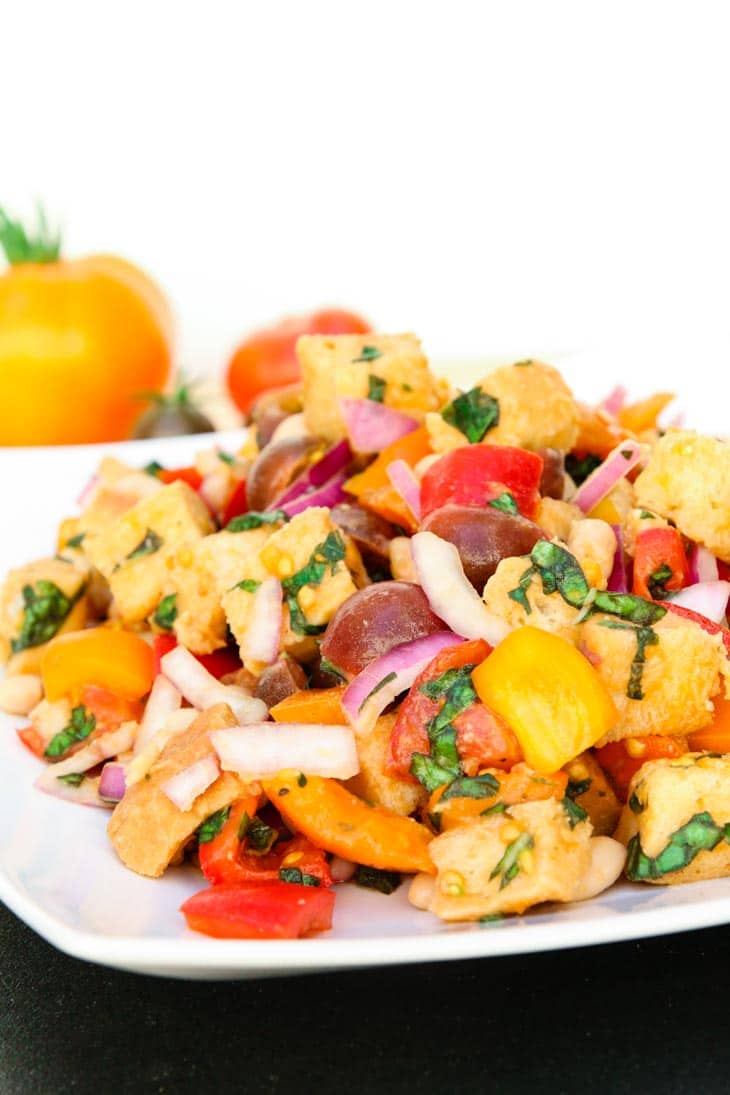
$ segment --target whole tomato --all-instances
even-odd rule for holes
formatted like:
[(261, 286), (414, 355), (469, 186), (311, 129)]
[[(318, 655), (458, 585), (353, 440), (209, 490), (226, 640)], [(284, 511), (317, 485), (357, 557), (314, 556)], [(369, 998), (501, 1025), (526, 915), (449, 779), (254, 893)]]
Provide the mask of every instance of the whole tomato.
[(317, 311), (308, 315), (288, 317), (274, 326), (254, 332), (238, 346), (227, 366), (226, 382), (231, 397), (241, 411), (247, 413), (259, 395), (268, 389), (282, 387), (297, 382), (301, 375), (295, 352), (296, 340), (303, 334), (349, 334), (367, 333), (372, 329), (366, 320), (354, 313), (337, 309)]
[(0, 210), (0, 245), (4, 250), (10, 266), (0, 277), (0, 445), (81, 443), (125, 439), (143, 408), (137, 395), (140, 391), (159, 391), (165, 386), (171, 367), (172, 315), (161, 290), (137, 267), (113, 255), (98, 255), (76, 260), (61, 259), (59, 239), (51, 236), (42, 218), (35, 239)]

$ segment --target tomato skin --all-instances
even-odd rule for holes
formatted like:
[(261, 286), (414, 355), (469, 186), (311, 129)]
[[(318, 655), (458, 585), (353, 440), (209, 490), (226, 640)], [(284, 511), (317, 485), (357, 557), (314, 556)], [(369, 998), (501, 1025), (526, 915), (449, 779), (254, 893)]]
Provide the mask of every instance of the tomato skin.
[(641, 530), (637, 535), (633, 572), (633, 593), (648, 599), (653, 599), (650, 587), (652, 575), (663, 565), (668, 566), (672, 573), (664, 584), (665, 590), (678, 590), (689, 584), (689, 566), (681, 535), (677, 529), (669, 527), (659, 527)]
[(354, 313), (337, 309), (328, 309), (306, 315), (289, 317), (274, 326), (255, 332), (241, 343), (234, 352), (227, 366), (226, 382), (230, 396), (241, 411), (247, 413), (260, 394), (269, 389), (282, 387), (300, 381), (301, 374), (295, 351), (297, 339), (303, 334), (327, 334), (366, 333), (372, 329), (365, 319)]
[(521, 514), (529, 518), (534, 518), (540, 500), (539, 487), (543, 469), (543, 458), (536, 453), (515, 447), (478, 444), (461, 447), (445, 454), (426, 471), (421, 484), (421, 508), (423, 517), (449, 503), (483, 506), (507, 490), (511, 494)]
[(31, 725), (16, 729), (17, 735), (21, 742), (37, 757), (43, 758), (45, 754), (46, 744), (41, 734)]
[(94, 732), (95, 736), (109, 730), (115, 730), (125, 722), (132, 721), (139, 722), (143, 714), (144, 706), (141, 702), (131, 701), (123, 698), (104, 688), (94, 685), (85, 685), (80, 689), (79, 702), (94, 716), (96, 724)]
[(327, 930), (331, 927), (335, 896), (333, 890), (278, 881), (274, 882), (226, 883), (199, 892), (186, 900), (181, 907), (189, 928), (219, 938), (268, 939), (293, 939), (315, 932)]
[(162, 391), (171, 371), (172, 321), (170, 309), (159, 288), (141, 271), (125, 261), (111, 256), (93, 256), (81, 260), (17, 264), (0, 275), (0, 445), (81, 443), (120, 440), (128, 437), (145, 404), (137, 396), (142, 391)]
[(190, 466), (171, 469), (162, 469), (156, 474), (162, 483), (169, 484), (179, 481), (186, 482), (193, 490), (197, 491), (201, 485), (204, 477), (199, 473), (195, 467)]
[[(676, 758), (683, 755), (688, 750), (685, 742), (671, 737), (656, 735), (648, 735), (614, 742), (595, 750), (596, 759), (608, 775), (620, 800), (626, 803), (630, 782), (636, 772), (648, 761), (665, 758)], [(626, 750), (627, 741), (641, 744), (646, 748), (640, 757), (632, 757)]]
[[(430, 747), (426, 727), (428, 722), (441, 709), (441, 701), (431, 699), (419, 690), (423, 684), (439, 677), (448, 670), (468, 665), (479, 665), (488, 655), (491, 648), (484, 640), (473, 640), (446, 649), (436, 656), (417, 678), (400, 708), (392, 732), (387, 766), (391, 772), (405, 779), (414, 780), (410, 768), (413, 752), (428, 753)], [(478, 701), (452, 721), (457, 733), (457, 748), (465, 773), (473, 775), (483, 768), (491, 767), (508, 770), (523, 757), (516, 738), (504, 721)]]
[(670, 602), (662, 601), (661, 604), (672, 613), (682, 618), (692, 621), (702, 628), (705, 632), (711, 635), (721, 635), (725, 648), (727, 656), (730, 657), (730, 629), (714, 623), (706, 617), (692, 610)]
[(223, 529), (236, 517), (246, 513), (248, 511), (247, 490), (247, 483), (244, 478), (236, 486), (227, 502), (222, 516), (221, 525)]
[[(208, 654), (197, 654), (193, 655), (213, 676), (219, 679), (242, 668), (242, 663), (236, 649), (225, 647)], [(152, 646), (153, 646), (155, 676), (161, 672), (161, 659), (178, 644), (174, 635), (168, 633), (155, 635)]]

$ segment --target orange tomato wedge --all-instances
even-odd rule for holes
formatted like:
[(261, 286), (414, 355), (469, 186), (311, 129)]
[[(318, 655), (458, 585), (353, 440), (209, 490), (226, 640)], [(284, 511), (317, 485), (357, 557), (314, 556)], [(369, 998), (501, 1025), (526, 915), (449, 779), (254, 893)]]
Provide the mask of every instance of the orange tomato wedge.
[(59, 636), (51, 641), (41, 660), (41, 672), (46, 698), (52, 702), (66, 696), (76, 698), (84, 686), (93, 685), (103, 688), (126, 700), (138, 700), (149, 692), (154, 676), (154, 659), (151, 646), (133, 632), (100, 627)]

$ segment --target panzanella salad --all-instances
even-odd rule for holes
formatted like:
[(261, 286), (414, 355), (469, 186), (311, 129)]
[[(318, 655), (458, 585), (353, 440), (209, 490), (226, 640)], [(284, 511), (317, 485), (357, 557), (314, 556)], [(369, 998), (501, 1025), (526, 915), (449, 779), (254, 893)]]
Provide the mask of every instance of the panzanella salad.
[(303, 384), (260, 399), (235, 451), (204, 450), (190, 467), (133, 467), (105, 458), (59, 531), (56, 553), (10, 572), (0, 593), (0, 647), (6, 666), (1, 706), (29, 718), (17, 734), (45, 764), (36, 782), (42, 790), (73, 802), (111, 808), (109, 840), (128, 869), (153, 878), (186, 859), (207, 884), (181, 907), (190, 928), (216, 936), (292, 939), (330, 928), (338, 885), (353, 884), (390, 894), (406, 880), (411, 902), (441, 920), (489, 922), (543, 903), (590, 899), (619, 880), (668, 885), (730, 874), (730, 702), (726, 697), (730, 632), (726, 627), (730, 549), (730, 444), (683, 429), (658, 429), (657, 417), (672, 397), (660, 394), (630, 405), (618, 389), (599, 406), (582, 405), (553, 367), (531, 359), (495, 369), (467, 392), (434, 375), (414, 335), (303, 336), (297, 344)]

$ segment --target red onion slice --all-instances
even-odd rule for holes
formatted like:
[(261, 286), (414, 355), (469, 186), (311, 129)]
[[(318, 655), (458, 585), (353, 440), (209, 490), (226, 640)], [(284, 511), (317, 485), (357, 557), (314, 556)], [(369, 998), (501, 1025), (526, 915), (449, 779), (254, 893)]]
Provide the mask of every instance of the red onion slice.
[(366, 730), (373, 726), (381, 713), (398, 695), (410, 688), (418, 675), (443, 648), (460, 644), (464, 639), (450, 632), (436, 632), (429, 635), (396, 646), (372, 662), (354, 678), (344, 691), (341, 702), (350, 723), (357, 729)]
[(239, 645), (241, 656), (245, 665), (251, 662), (269, 664), (276, 660), (278, 654), (282, 628), (283, 612), (281, 583), (275, 576), (263, 581), (254, 593), (251, 614), (245, 636)]
[(345, 472), (338, 472), (322, 486), (313, 490), (306, 489), (295, 498), (287, 502), (280, 503), (277, 507), (291, 517), (311, 507), (318, 506), (332, 508), (347, 499), (343, 486), (347, 477)]
[(628, 579), (624, 546), (624, 541), (622, 528), (617, 525), (611, 525), (616, 541), (616, 551), (614, 557), (613, 565), (606, 589), (611, 592), (615, 592), (624, 593), (628, 592)]
[(162, 672), (181, 693), (188, 702), (199, 710), (205, 710), (218, 703), (225, 703), (229, 705), (238, 721), (242, 723), (257, 722), (266, 718), (268, 713), (265, 703), (251, 696), (241, 687), (233, 685), (224, 685), (208, 672), (186, 648), (178, 645), (166, 654), (161, 661)]
[(716, 557), (703, 545), (696, 544), (688, 555), (690, 585), (705, 582), (713, 582), (719, 580), (719, 570)]
[(160, 785), (160, 790), (183, 812), (189, 810), (197, 798), (202, 794), (213, 784), (220, 774), (219, 766), (216, 757), (210, 754), (184, 769)]
[(125, 766), (115, 762), (109, 762), (103, 766), (98, 790), (99, 796), (108, 802), (115, 803), (120, 801), (124, 795), (126, 789)]
[(286, 769), (294, 769), (309, 775), (347, 780), (359, 772), (359, 763), (353, 730), (348, 726), (286, 723), (261, 723), (210, 732), (209, 736), (223, 770), (236, 772), (249, 779), (262, 778)]
[(404, 459), (398, 459), (390, 463), (386, 469), (386, 473), (393, 487), (400, 495), (405, 503), (411, 511), (416, 521), (420, 522), (421, 517), (420, 484), (412, 469)]
[(512, 629), (502, 618), (489, 611), (465, 574), (459, 553), (455, 545), (442, 539), (430, 531), (421, 531), (411, 538), (411, 550), (420, 583), (432, 609), (456, 634), (469, 639), (482, 638), (495, 647)]
[(134, 745), (135, 754), (140, 753), (149, 743), (164, 725), (171, 714), (180, 708), (182, 701), (182, 696), (180, 692), (168, 679), (164, 674), (160, 673), (156, 677), (149, 695)]
[(361, 399), (342, 397), (338, 402), (351, 445), (357, 453), (376, 453), (418, 427), (418, 422), (410, 416), (370, 399)]
[(647, 450), (646, 446), (632, 440), (625, 440), (615, 447), (599, 467), (592, 472), (578, 489), (571, 501), (585, 513), (589, 512), (609, 493), (616, 483), (641, 462)]
[(696, 583), (672, 594), (667, 600), (672, 604), (685, 608), (704, 616), (716, 624), (721, 624), (725, 618), (730, 590), (730, 582), (721, 580)]
[(612, 416), (616, 417), (625, 404), (627, 393), (626, 388), (617, 385), (599, 405), (599, 408), (605, 411)]
[(342, 440), (326, 451), (320, 460), (313, 464), (267, 507), (268, 510), (284, 508), (286, 504), (294, 501), (306, 493), (323, 486), (340, 472), (344, 471), (352, 460), (352, 453), (347, 440)]

